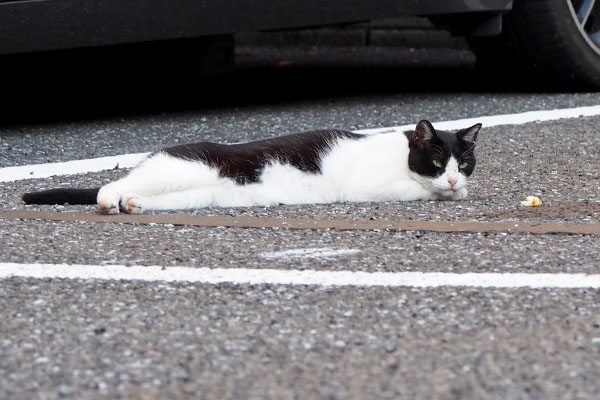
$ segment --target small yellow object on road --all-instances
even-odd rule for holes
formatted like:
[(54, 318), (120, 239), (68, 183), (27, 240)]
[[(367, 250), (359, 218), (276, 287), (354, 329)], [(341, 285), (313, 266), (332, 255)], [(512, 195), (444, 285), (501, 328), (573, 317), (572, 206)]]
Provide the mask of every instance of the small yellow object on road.
[(541, 199), (535, 196), (528, 196), (525, 201), (521, 201), (521, 204), (525, 207), (535, 207), (543, 205)]

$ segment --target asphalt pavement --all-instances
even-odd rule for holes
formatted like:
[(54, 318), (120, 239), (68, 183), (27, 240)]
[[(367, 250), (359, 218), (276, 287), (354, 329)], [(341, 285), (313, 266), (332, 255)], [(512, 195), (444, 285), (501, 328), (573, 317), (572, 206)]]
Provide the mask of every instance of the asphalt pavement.
[[(600, 398), (600, 292), (596, 289), (533, 289), (338, 287), (42, 279), (12, 277), (0, 282), (0, 399), (106, 398), (361, 399), (371, 398), (460, 399), (591, 399)], [(256, 58), (245, 48), (246, 65), (222, 90), (212, 85), (202, 92), (200, 82), (192, 86), (201, 102), (185, 91), (182, 102), (153, 97), (128, 111), (127, 104), (85, 111), (57, 109), (51, 116), (36, 105), (31, 119), (16, 118), (0, 127), (0, 167), (71, 160), (156, 150), (162, 146), (204, 140), (232, 143), (317, 128), (363, 129), (408, 124), (427, 118), (434, 122), (489, 115), (600, 104), (598, 93), (512, 92), (473, 77), (472, 66), (460, 49), (450, 69), (376, 66), (346, 70), (290, 67), (276, 58), (290, 59), (290, 54), (256, 48)], [(417, 231), (197, 227), (183, 225), (38, 221), (0, 218), (0, 263), (16, 263), (153, 265), (197, 267), (377, 271), (577, 273), (600, 273), (600, 239), (595, 235), (466, 232), (452, 233)], [(189, 214), (272, 218), (297, 217), (328, 220), (505, 221), (600, 223), (600, 150), (599, 116), (509, 126), (483, 127), (476, 144), (478, 161), (466, 201), (315, 205), (195, 210)], [(68, 186), (98, 186), (128, 172), (119, 170), (0, 183), (0, 211), (96, 212), (89, 206), (24, 206), (19, 195), (28, 190)], [(278, 252), (297, 249), (354, 250), (346, 253), (272, 256)], [(528, 194), (541, 197), (545, 206), (529, 210), (519, 205)], [(266, 72), (259, 66), (284, 65), (271, 71), (279, 87), (268, 89)], [(98, 107), (94, 93), (83, 98)]]

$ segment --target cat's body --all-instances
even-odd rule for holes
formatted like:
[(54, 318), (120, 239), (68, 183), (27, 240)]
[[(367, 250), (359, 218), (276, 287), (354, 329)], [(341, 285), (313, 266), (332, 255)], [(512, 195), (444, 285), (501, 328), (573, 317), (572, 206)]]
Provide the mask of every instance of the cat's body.
[(436, 132), (429, 122), (421, 121), (414, 132), (361, 135), (341, 130), (325, 130), (308, 132), (242, 144), (224, 145), (205, 142), (167, 148), (152, 154), (126, 176), (99, 189), (60, 189), (30, 193), (22, 196), (26, 203), (34, 204), (77, 203), (89, 204), (96, 201), (101, 212), (115, 215), (121, 209), (132, 214), (155, 210), (193, 209), (205, 207), (233, 207), (265, 205), (349, 202), (371, 202), (444, 199), (459, 200), (467, 197), (466, 182), (475, 165), (473, 151), (480, 124), (454, 133), (440, 131)]

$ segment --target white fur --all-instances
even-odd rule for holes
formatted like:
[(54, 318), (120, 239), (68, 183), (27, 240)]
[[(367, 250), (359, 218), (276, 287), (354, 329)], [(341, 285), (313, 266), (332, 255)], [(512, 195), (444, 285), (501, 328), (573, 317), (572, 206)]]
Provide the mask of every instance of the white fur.
[[(98, 206), (103, 213), (119, 213), (119, 204), (123, 210), (132, 213), (156, 210), (191, 209), (211, 206), (222, 207), (236, 207), (261, 205), (347, 202), (396, 201), (442, 199), (461, 199), (466, 197), (466, 177), (458, 171), (456, 160), (452, 157), (444, 174), (434, 179), (425, 178), (410, 171), (408, 167), (408, 142), (404, 134), (394, 132), (374, 135), (359, 140), (347, 139), (339, 140), (321, 162), (321, 174), (305, 173), (292, 166), (274, 162), (264, 168), (259, 183), (239, 185), (229, 178), (220, 177), (217, 170), (197, 161), (189, 161), (158, 153), (146, 159), (126, 177), (102, 187), (98, 195)], [(449, 183), (450, 178), (457, 181), (452, 188)]]

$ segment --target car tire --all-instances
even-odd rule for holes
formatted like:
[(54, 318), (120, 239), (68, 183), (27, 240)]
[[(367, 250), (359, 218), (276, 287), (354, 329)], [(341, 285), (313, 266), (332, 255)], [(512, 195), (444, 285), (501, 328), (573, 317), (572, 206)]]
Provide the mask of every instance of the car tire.
[[(478, 66), (481, 70), (488, 71), (517, 79), (521, 82), (536, 82), (548, 89), (564, 88), (586, 90), (600, 90), (600, 1), (580, 0), (514, 0), (513, 10), (503, 16), (502, 34), (490, 37), (470, 37), (466, 39), (476, 56)], [(585, 6), (591, 4), (588, 10)]]

